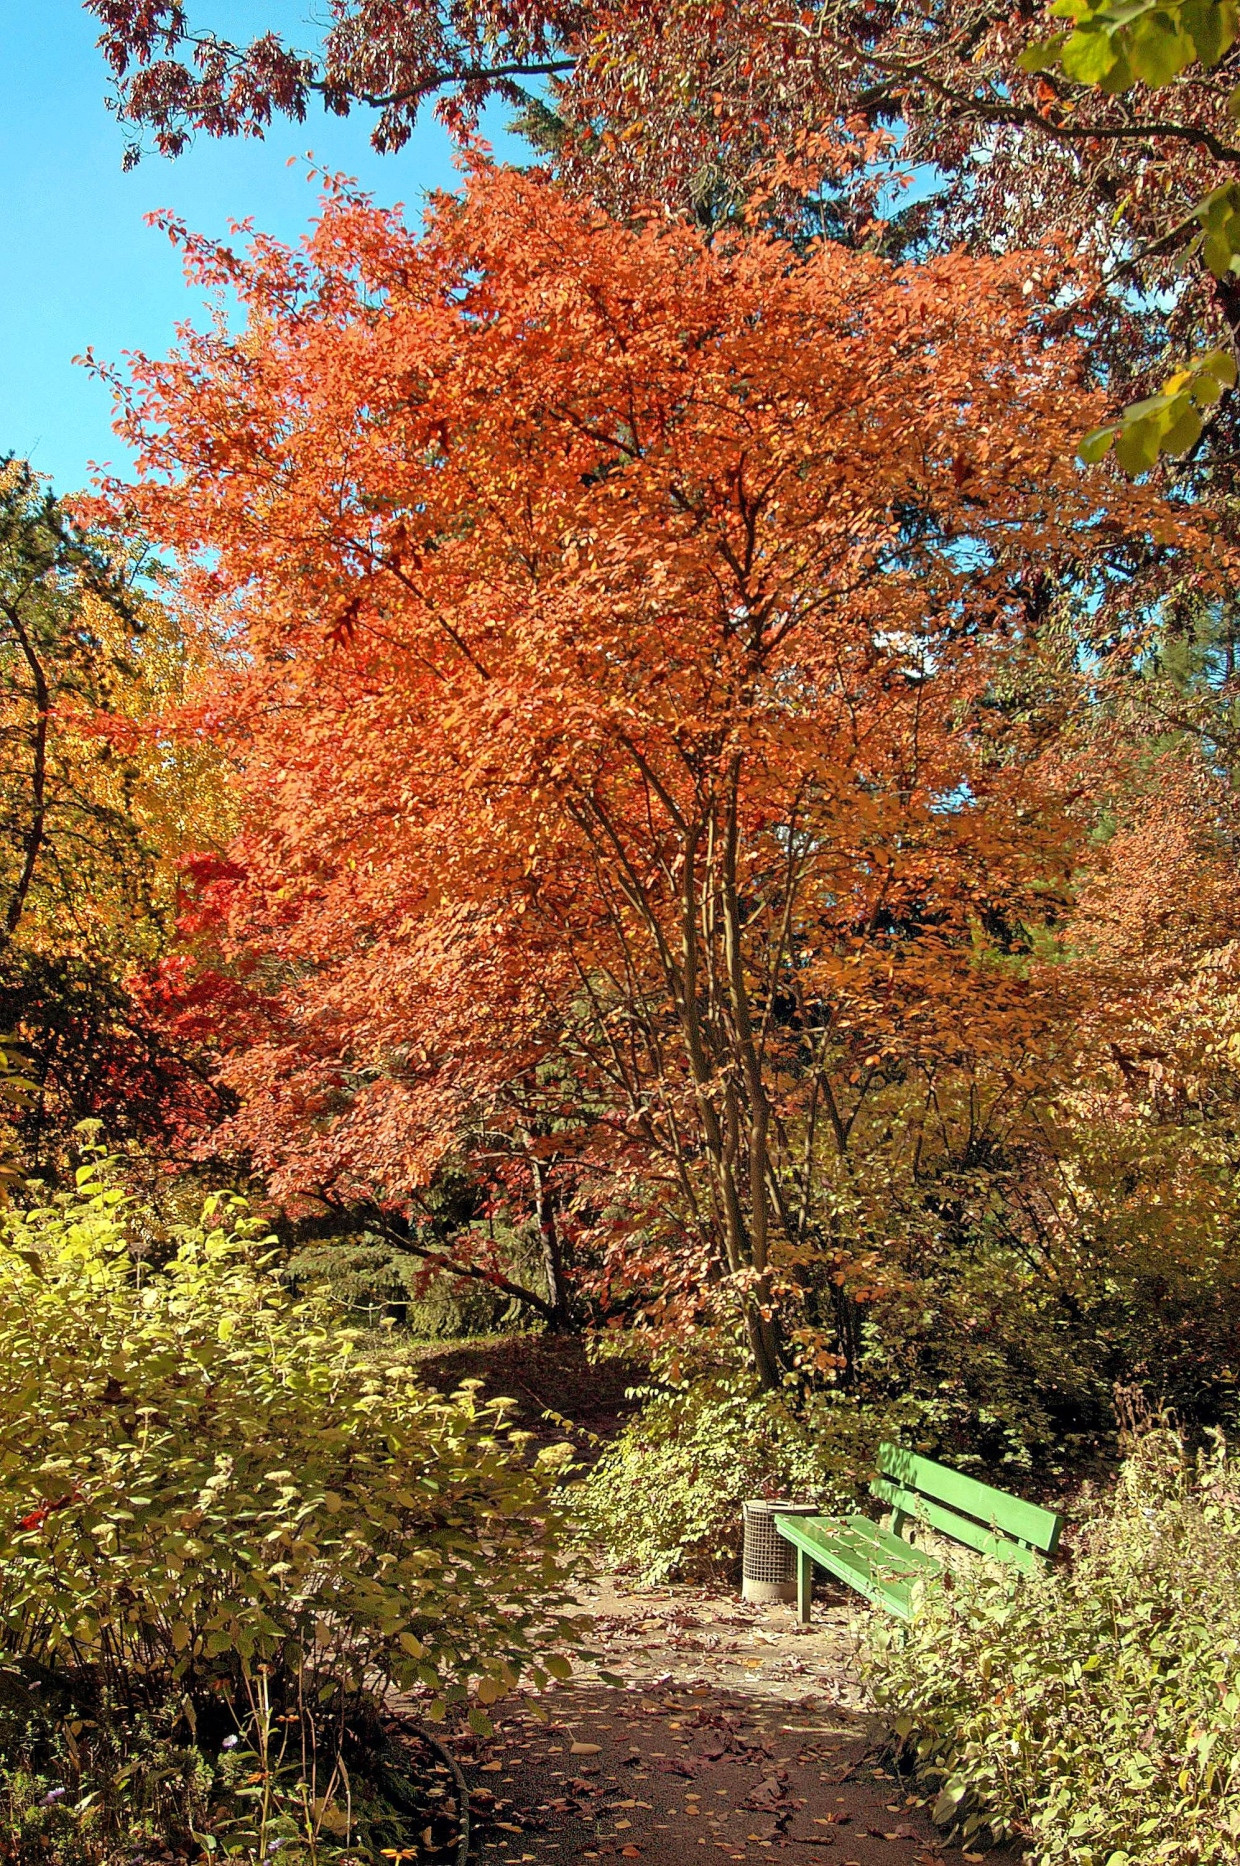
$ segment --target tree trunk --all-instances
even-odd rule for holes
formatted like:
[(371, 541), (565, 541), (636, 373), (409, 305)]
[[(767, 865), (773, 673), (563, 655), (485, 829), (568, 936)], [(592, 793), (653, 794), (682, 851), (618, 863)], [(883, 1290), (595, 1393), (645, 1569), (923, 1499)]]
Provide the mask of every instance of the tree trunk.
[(536, 1212), (547, 1288), (549, 1309), (547, 1323), (550, 1332), (564, 1332), (570, 1325), (563, 1271), (562, 1252), (556, 1220), (555, 1195), (543, 1163), (536, 1155), (531, 1154), (531, 1169), (535, 1193)]
[(46, 835), (47, 805), (47, 746), (51, 708), (51, 698), (46, 676), (31, 639), (16, 609), (6, 608), (6, 613), (31, 674), (33, 684), (36, 713), (32, 742), (31, 799), (30, 821), (24, 837), (22, 866), (4, 919), (4, 938), (12, 940), (21, 919)]

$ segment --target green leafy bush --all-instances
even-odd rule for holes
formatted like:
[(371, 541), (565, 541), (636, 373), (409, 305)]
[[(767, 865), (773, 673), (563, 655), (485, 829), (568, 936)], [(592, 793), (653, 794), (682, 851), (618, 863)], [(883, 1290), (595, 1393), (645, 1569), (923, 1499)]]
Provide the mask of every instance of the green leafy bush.
[[(182, 1764), (166, 1769), (165, 1814), (189, 1827), (204, 1814), (204, 1755), (218, 1776), (224, 1738), (254, 1750), (264, 1718), (312, 1726), (321, 1800), (345, 1735), (389, 1683), (418, 1694), (432, 1717), (469, 1702), (476, 1722), (521, 1672), (565, 1674), (558, 1644), (574, 1630), (559, 1612), (568, 1569), (561, 1557), (554, 1454), (529, 1459), (524, 1439), (503, 1429), (503, 1405), (481, 1405), (468, 1387), (447, 1400), (427, 1393), (406, 1365), (367, 1368), (321, 1302), (292, 1298), (265, 1266), (265, 1246), (238, 1200), (213, 1200), (200, 1225), (181, 1227), (162, 1268), (142, 1263), (140, 1215), (97, 1162), (82, 1169), (75, 1192), (0, 1222), (0, 1672), (16, 1705), (6, 1755), (37, 1771), (51, 1729), (73, 1763), (73, 1794), (79, 1797), (89, 1756), (141, 1773), (141, 1729), (185, 1750)], [(20, 1741), (22, 1718), (39, 1741)]]
[(1177, 1434), (1159, 1428), (1140, 1439), (1111, 1495), (1095, 1509), (1072, 1566), (1017, 1580), (982, 1563), (953, 1566), (951, 1584), (927, 1595), (908, 1630), (877, 1619), (871, 1624), (867, 1665), (872, 1689), (922, 1774), (938, 1791), (935, 1817), (966, 1835), (1023, 1833), (1042, 1866), (1222, 1866), (1240, 1854), (1240, 1469), (1220, 1439), (1209, 1453), (1190, 1461)]
[(715, 1370), (666, 1389), (634, 1389), (646, 1401), (640, 1413), (604, 1451), (588, 1477), (573, 1492), (581, 1534), (605, 1545), (620, 1567), (653, 1584), (672, 1578), (708, 1578), (734, 1567), (741, 1549), (741, 1503), (747, 1498), (783, 1495), (819, 1502), (823, 1508), (855, 1507), (859, 1474), (868, 1478), (883, 1422), (841, 1401), (821, 1400), (805, 1418), (796, 1417), (781, 1396), (757, 1393), (744, 1373)]

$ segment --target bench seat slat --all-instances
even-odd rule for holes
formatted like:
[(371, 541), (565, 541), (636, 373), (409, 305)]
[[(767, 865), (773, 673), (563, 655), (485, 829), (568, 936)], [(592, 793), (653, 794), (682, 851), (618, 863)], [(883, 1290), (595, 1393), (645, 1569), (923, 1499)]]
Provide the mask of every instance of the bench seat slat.
[(879, 1471), (905, 1488), (976, 1519), (991, 1529), (1002, 1531), (1051, 1557), (1055, 1552), (1063, 1522), (1061, 1516), (887, 1442), (879, 1446), (878, 1461)]
[(862, 1550), (843, 1541), (836, 1542), (823, 1538), (816, 1539), (788, 1537), (814, 1562), (874, 1602), (906, 1619), (911, 1618), (911, 1591), (907, 1582), (877, 1577), (869, 1560)]
[(845, 1518), (828, 1517), (776, 1519), (777, 1526), (786, 1521), (805, 1530), (807, 1540), (844, 1545), (865, 1555), (872, 1563), (890, 1566), (899, 1573), (940, 1572), (942, 1563), (926, 1551), (905, 1541), (881, 1524), (859, 1514), (853, 1514)]
[(872, 1494), (889, 1504), (892, 1508), (949, 1536), (954, 1540), (986, 1556), (1030, 1572), (1042, 1566), (1042, 1556), (1026, 1546), (1000, 1533), (996, 1533), (946, 1507), (884, 1478), (878, 1478), (869, 1485)]
[(854, 1514), (842, 1520), (840, 1533), (862, 1545), (873, 1560), (891, 1563), (901, 1570), (940, 1572), (942, 1563), (927, 1551), (911, 1544), (892, 1532), (885, 1526), (859, 1514)]
[(865, 1517), (853, 1516), (846, 1519), (775, 1516), (776, 1532), (819, 1564), (869, 1598), (908, 1619), (912, 1611), (912, 1583), (920, 1577), (931, 1578), (942, 1570), (938, 1560), (902, 1541)]

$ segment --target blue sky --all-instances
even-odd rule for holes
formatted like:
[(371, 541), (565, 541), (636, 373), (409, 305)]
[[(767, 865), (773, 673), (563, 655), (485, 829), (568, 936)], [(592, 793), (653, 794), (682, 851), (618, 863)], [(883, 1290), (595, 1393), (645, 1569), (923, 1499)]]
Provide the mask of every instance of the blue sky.
[[(149, 211), (168, 206), (199, 231), (224, 235), (229, 219), (253, 218), (257, 228), (294, 240), (313, 216), (317, 197), (302, 164), (289, 168), (288, 160), (311, 151), (324, 168), (347, 171), (384, 202), (403, 201), (416, 216), (423, 191), (455, 182), (448, 140), (427, 120), (401, 154), (379, 158), (369, 147), (366, 114), (339, 121), (314, 112), (303, 125), (278, 123), (265, 141), (200, 142), (174, 163), (150, 155), (128, 174), (120, 172), (125, 136), (105, 104), (107, 73), (94, 44), (95, 26), (77, 0), (0, 0), (0, 453), (23, 453), (65, 493), (88, 483), (90, 461), (120, 465), (127, 458), (110, 425), (110, 397), (72, 358), (90, 346), (100, 358), (116, 360), (126, 348), (162, 354), (173, 341), (175, 323), (195, 314), (202, 298), (185, 286), (178, 260), (166, 237), (143, 223)], [(233, 35), (273, 22), (293, 29), (298, 43), (313, 44), (313, 30), (296, 31), (314, 0), (199, 0), (191, 15)]]

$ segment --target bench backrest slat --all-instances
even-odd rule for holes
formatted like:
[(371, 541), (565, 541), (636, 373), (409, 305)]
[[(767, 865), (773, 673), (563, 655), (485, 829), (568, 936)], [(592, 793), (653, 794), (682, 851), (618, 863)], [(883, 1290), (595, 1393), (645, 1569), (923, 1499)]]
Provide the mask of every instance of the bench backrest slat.
[[(1042, 1507), (1011, 1496), (984, 1483), (897, 1446), (885, 1443), (879, 1446), (878, 1469), (905, 1490), (975, 1520), (991, 1531), (1001, 1531), (1049, 1557), (1055, 1552), (1064, 1518)], [(905, 1505), (898, 1505), (910, 1514), (921, 1514)], [(946, 1533), (957, 1535), (957, 1531), (949, 1528)]]
[(897, 1510), (934, 1528), (982, 1554), (1029, 1572), (1043, 1565), (1041, 1556), (1021, 1542), (1013, 1540), (887, 1479), (879, 1478), (870, 1483), (870, 1492)]

